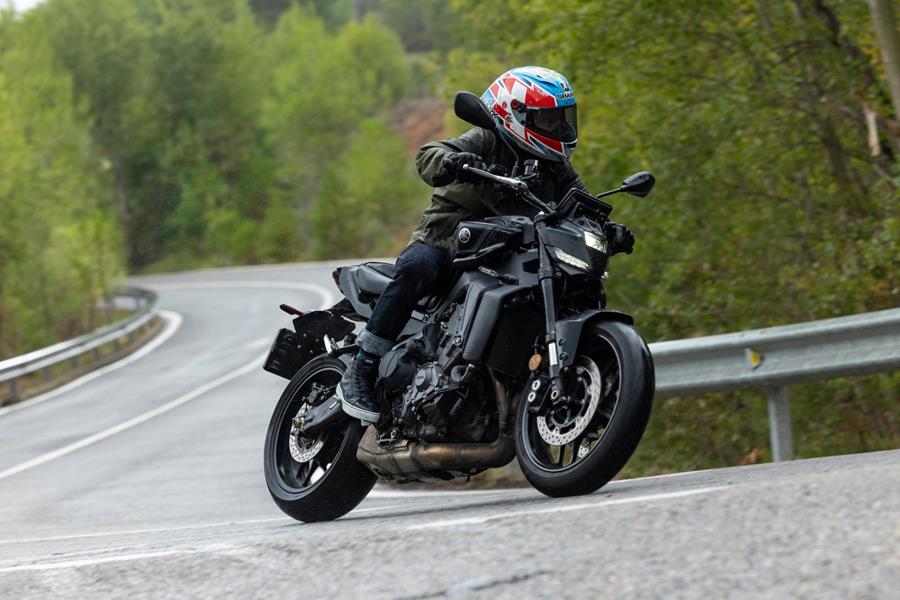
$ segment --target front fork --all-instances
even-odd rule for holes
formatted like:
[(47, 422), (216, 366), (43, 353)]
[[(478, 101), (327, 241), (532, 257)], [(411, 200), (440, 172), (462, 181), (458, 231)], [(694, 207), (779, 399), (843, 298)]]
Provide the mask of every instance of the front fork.
[(539, 246), (540, 265), (538, 273), (538, 279), (540, 284), (545, 311), (545, 340), (548, 356), (550, 380), (549, 396), (551, 403), (555, 403), (560, 397), (562, 393), (561, 371), (556, 326), (557, 320), (553, 287), (554, 271), (548, 251), (543, 241), (542, 234), (545, 224), (542, 220), (538, 220), (535, 225)]

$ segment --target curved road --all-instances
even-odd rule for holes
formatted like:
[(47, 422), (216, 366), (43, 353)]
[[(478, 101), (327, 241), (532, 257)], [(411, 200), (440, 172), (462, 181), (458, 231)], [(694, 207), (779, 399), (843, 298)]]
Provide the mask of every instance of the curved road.
[(360, 507), (338, 522), (304, 525), (284, 517), (269, 499), (262, 476), (261, 450), (269, 414), (285, 381), (258, 368), (276, 330), (290, 323), (276, 306), (283, 301), (308, 310), (335, 301), (330, 264), (212, 270), (136, 279), (135, 283), (158, 290), (166, 321), (163, 334), (139, 354), (44, 397), (0, 411), (0, 598), (91, 597), (307, 597), (428, 598), (444, 596), (578, 598), (594, 595), (655, 598), (757, 597), (896, 598), (900, 585), (900, 451), (716, 470), (615, 482), (591, 496), (553, 501), (529, 490), (466, 493), (376, 490)]

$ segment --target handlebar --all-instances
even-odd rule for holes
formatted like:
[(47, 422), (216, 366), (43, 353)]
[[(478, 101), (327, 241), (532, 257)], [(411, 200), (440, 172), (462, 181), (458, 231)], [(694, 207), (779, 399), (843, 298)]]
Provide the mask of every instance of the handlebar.
[(473, 167), (467, 163), (462, 166), (463, 170), (468, 171), (501, 184), (506, 185), (517, 191), (525, 191), (528, 187), (527, 183), (518, 179), (496, 175), (487, 171)]
[(548, 215), (555, 212), (553, 208), (535, 196), (528, 188), (528, 183), (520, 179), (496, 175), (487, 171), (473, 167), (468, 164), (463, 164), (462, 169), (476, 174), (480, 176), (510, 188), (515, 192), (519, 194), (521, 198), (539, 210)]

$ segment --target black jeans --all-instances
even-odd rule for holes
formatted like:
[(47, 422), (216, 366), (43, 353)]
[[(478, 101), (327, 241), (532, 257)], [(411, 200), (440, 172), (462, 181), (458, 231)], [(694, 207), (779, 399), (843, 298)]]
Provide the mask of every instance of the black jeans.
[(422, 298), (434, 292), (450, 273), (452, 267), (448, 252), (443, 249), (425, 244), (415, 244), (405, 249), (397, 259), (393, 279), (377, 302), (372, 315), (364, 330), (358, 338), (359, 347), (366, 352), (382, 356), (391, 348), (408, 321), (418, 301)]

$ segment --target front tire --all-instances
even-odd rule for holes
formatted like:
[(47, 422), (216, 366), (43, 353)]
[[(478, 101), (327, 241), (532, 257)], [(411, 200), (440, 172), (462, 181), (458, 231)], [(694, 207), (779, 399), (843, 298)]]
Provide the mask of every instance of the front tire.
[(278, 401), (269, 424), (264, 451), (264, 461), (266, 484), (274, 501), (284, 513), (300, 521), (311, 522), (337, 519), (352, 510), (364, 499), (375, 484), (376, 476), (356, 459), (357, 446), (362, 434), (361, 424), (355, 419), (339, 423), (310, 440), (291, 436), (292, 422), (306, 403), (316, 405), (330, 398), (346, 367), (340, 360), (321, 355), (303, 366), (291, 380)]
[(582, 425), (573, 418), (569, 429), (546, 416), (532, 414), (524, 397), (519, 402), (516, 421), (516, 451), (523, 474), (536, 489), (549, 496), (558, 497), (589, 494), (602, 487), (622, 469), (635, 450), (644, 432), (650, 415), (655, 382), (652, 358), (645, 342), (632, 327), (618, 322), (600, 322), (592, 325), (585, 331), (578, 349), (578, 356), (566, 376), (573, 388), (565, 393), (585, 395), (582, 405), (585, 412), (592, 406), (591, 413), (578, 415), (587, 425)]

